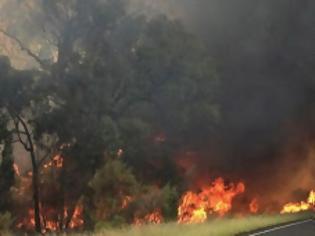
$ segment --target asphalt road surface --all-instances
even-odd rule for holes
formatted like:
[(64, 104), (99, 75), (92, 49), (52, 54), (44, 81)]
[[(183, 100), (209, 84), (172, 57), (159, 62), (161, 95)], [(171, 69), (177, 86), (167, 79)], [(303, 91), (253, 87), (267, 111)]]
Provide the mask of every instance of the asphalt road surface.
[(313, 220), (304, 220), (306, 221), (302, 221), (285, 225), (281, 226), (277, 226), (269, 229), (263, 230), (259, 232), (249, 234), (249, 236), (315, 236), (315, 221)]

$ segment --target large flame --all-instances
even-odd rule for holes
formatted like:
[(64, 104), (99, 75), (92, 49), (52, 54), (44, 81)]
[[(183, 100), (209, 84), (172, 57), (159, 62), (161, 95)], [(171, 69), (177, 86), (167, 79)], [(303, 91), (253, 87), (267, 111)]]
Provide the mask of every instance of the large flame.
[(187, 192), (182, 196), (180, 204), (178, 208), (178, 223), (201, 223), (207, 220), (208, 215), (215, 214), (223, 216), (232, 209), (232, 201), (235, 196), (244, 192), (245, 190), (245, 186), (243, 182), (240, 182), (236, 185), (232, 183), (228, 185), (225, 184), (223, 178), (218, 178), (208, 186), (204, 186), (199, 193), (195, 193), (191, 191)]
[[(242, 182), (228, 184), (222, 177), (216, 179), (208, 184), (202, 186), (199, 191), (187, 191), (181, 196), (178, 208), (178, 223), (203, 223), (212, 215), (222, 217), (231, 211), (233, 200), (237, 195), (244, 193), (246, 185)], [(76, 207), (72, 206), (71, 209), (66, 205), (57, 210), (50, 206), (45, 207), (41, 205), (40, 209), (43, 232), (57, 232), (66, 229), (76, 229), (84, 226), (83, 213), (83, 207), (79, 202)], [(315, 210), (315, 190), (311, 190), (306, 201), (296, 202), (291, 202), (284, 205), (280, 214), (289, 213), (294, 213), (309, 210)], [(161, 208), (157, 208), (146, 214), (139, 215), (135, 214), (133, 218), (133, 223), (138, 226), (146, 224), (159, 224), (164, 221)], [(33, 230), (35, 226), (34, 211), (30, 209), (24, 213), (16, 222), (16, 227), (22, 230)], [(18, 166), (14, 163), (13, 167), (16, 175), (20, 180), (21, 186), (16, 193), (20, 196), (26, 195), (26, 191), (30, 188), (32, 172), (21, 174)], [(62, 169), (64, 165), (64, 160), (62, 156), (57, 155), (44, 164), (41, 174), (44, 174), (51, 169)], [(256, 214), (264, 211), (263, 207), (259, 206), (257, 198), (253, 198), (250, 202), (246, 202), (246, 212)], [(127, 195), (125, 196), (122, 195), (121, 202), (121, 209), (125, 209), (129, 207), (130, 203), (134, 201), (135, 197)], [(123, 150), (119, 149), (116, 156), (122, 156)]]
[(299, 202), (295, 203), (288, 203), (284, 205), (281, 211), (281, 214), (288, 213), (293, 213), (310, 210), (314, 210), (315, 208), (315, 192), (313, 189), (309, 194), (308, 198), (306, 202), (304, 201)]

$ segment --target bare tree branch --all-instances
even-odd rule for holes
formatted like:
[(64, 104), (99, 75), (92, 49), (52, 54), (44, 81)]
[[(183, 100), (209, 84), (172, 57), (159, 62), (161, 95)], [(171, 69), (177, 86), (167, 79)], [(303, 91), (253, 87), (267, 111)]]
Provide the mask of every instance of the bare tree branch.
[(26, 134), (25, 134), (27, 141), (27, 143), (24, 142), (21, 136), (21, 133), (17, 132), (19, 141), (21, 142), (24, 147), (30, 154), (32, 165), (33, 174), (32, 177), (32, 183), (33, 195), (34, 209), (35, 229), (38, 233), (42, 233), (41, 228), (40, 207), (39, 186), (39, 176), (38, 167), (36, 161), (36, 156), (34, 150), (34, 145), (32, 140), (32, 136), (28, 127), (26, 123), (20, 115), (12, 110), (11, 111), (9, 107), (7, 107), (9, 114), (12, 118), (16, 129), (19, 130), (19, 124), (21, 124)]
[[(25, 150), (30, 151), (30, 149), (28, 145), (23, 139), (20, 132), (17, 132), (18, 139), (21, 144), (22, 144), (25, 149)], [(18, 121), (14, 119), (13, 118), (13, 122), (16, 130), (19, 130), (19, 121)]]
[(18, 143), (21, 141), (18, 139), (17, 140), (13, 140), (10, 142), (11, 144)]
[(15, 134), (19, 133), (25, 135), (26, 135), (26, 132), (21, 130), (16, 129), (11, 132), (13, 133), (17, 133)]
[(0, 32), (9, 38), (13, 40), (18, 44), (22, 51), (25, 51), (27, 54), (29, 56), (35, 60), (40, 66), (42, 70), (47, 71), (47, 69), (48, 65), (42, 61), (39, 57), (28, 48), (24, 45), (22, 41), (13, 35), (4, 30), (0, 28)]

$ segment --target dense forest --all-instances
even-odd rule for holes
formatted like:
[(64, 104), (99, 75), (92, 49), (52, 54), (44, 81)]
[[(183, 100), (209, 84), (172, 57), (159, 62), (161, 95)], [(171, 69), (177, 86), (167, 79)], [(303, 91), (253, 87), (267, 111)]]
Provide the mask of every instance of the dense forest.
[[(137, 0), (32, 0), (28, 1), (0, 0), (0, 220), (0, 227), (23, 231), (34, 231), (92, 230), (98, 227), (117, 227), (128, 224), (158, 223), (171, 220), (187, 221), (187, 215), (180, 215), (179, 204), (187, 190), (196, 191), (206, 183), (222, 185), (224, 193), (234, 193), (226, 200), (229, 205), (235, 196), (235, 205), (218, 210), (209, 206), (209, 214), (225, 215), (237, 212), (248, 213), (280, 211), (283, 204), (306, 194), (315, 184), (314, 178), (315, 82), (315, 2), (310, 0), (290, 1), (263, 1), (241, 0), (237, 1), (207, 0), (194, 1), (182, 0), (163, 1)], [(302, 178), (283, 185), (292, 171)], [(250, 211), (254, 199), (259, 202), (259, 210)], [(273, 181), (265, 178), (274, 175)]]

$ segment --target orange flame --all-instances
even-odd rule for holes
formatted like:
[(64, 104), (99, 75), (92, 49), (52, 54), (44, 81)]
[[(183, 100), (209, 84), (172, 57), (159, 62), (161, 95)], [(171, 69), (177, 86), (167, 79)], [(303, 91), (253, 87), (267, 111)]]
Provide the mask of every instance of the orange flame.
[[(41, 218), (43, 233), (48, 232), (54, 232), (60, 230), (60, 225), (63, 229), (67, 227), (66, 226), (65, 222), (62, 222), (60, 220), (56, 219), (51, 219), (51, 217), (49, 217), (49, 213), (53, 212), (55, 210), (51, 209), (45, 209), (48, 211), (41, 215)], [(74, 229), (79, 228), (84, 225), (83, 214), (83, 207), (79, 205), (75, 207), (73, 214), (69, 223), (68, 226), (69, 229)], [(19, 229), (33, 230), (35, 226), (35, 221), (34, 212), (33, 208), (28, 210), (28, 215), (19, 221), (15, 226)], [(67, 207), (65, 207), (63, 213), (63, 217), (64, 221), (68, 218), (68, 211)]]
[(54, 167), (59, 169), (63, 167), (63, 163), (64, 161), (62, 156), (58, 155), (57, 155), (53, 157), (51, 161), (45, 164), (44, 167), (46, 169), (50, 167)]
[(69, 228), (73, 229), (76, 228), (77, 228), (83, 225), (84, 224), (84, 220), (82, 219), (83, 211), (83, 207), (79, 205), (75, 208), (73, 215), (69, 224)]
[(255, 198), (250, 202), (249, 207), (249, 209), (251, 213), (257, 213), (259, 209), (259, 207), (258, 202), (256, 198)]
[(130, 196), (125, 196), (122, 200), (121, 208), (124, 209), (128, 207), (129, 205), (133, 200), (134, 199)]
[(163, 222), (163, 220), (164, 220), (160, 209), (155, 209), (153, 212), (146, 215), (142, 218), (138, 217), (135, 217), (134, 221), (134, 225), (139, 226), (146, 224), (159, 224)]
[[(41, 205), (40, 210), (41, 214), (40, 216), (42, 225), (43, 233), (59, 231), (67, 228), (70, 229), (76, 229), (81, 227), (84, 225), (83, 214), (83, 207), (80, 203), (76, 206), (70, 212), (67, 206), (58, 210), (53, 207), (46, 206), (46, 207)], [(26, 214), (21, 217), (16, 224), (17, 229), (30, 230), (34, 230), (35, 224), (34, 209), (29, 209)], [(47, 163), (44, 166), (45, 169), (50, 168), (54, 168), (58, 169), (63, 168), (63, 164), (64, 160), (62, 156), (56, 155)], [(25, 177), (21, 176), (22, 185), (17, 193), (20, 195), (24, 195), (26, 190), (30, 188), (32, 172), (28, 172)]]
[(284, 205), (281, 211), (281, 214), (289, 213), (293, 213), (310, 210), (314, 210), (315, 208), (315, 192), (313, 189), (309, 194), (307, 201), (308, 202), (302, 201), (298, 203), (288, 203)]
[(235, 196), (244, 192), (245, 191), (245, 187), (244, 183), (240, 182), (236, 185), (232, 184), (228, 185), (225, 185), (223, 178), (217, 178), (214, 182), (209, 185), (202, 188), (200, 193), (194, 193), (190, 191), (186, 192), (181, 198), (181, 202), (178, 208), (178, 223), (201, 223), (207, 220), (208, 215), (215, 214), (223, 216), (232, 209), (232, 201)]
[(13, 167), (14, 171), (17, 176), (21, 176), (19, 168), (17, 164), (15, 163), (13, 163)]
[(313, 190), (312, 190), (309, 195), (308, 198), (308, 200), (307, 200), (309, 204), (313, 205), (314, 207), (315, 205), (315, 191)]

